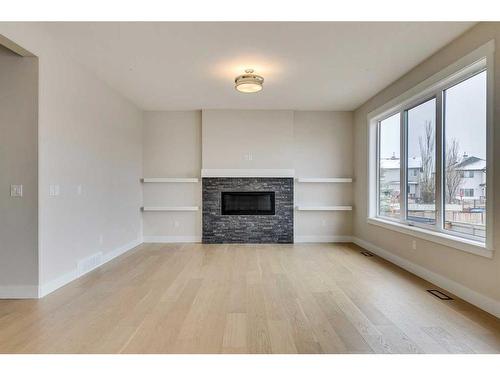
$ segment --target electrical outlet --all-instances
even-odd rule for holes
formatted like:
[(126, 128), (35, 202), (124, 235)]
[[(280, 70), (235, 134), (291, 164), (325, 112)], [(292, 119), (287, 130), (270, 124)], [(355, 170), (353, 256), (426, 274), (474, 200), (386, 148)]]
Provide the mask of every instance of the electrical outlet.
[(327, 223), (326, 224), (326, 220), (323, 219), (322, 222), (322, 226), (325, 227)]
[(22, 197), (23, 195), (23, 185), (11, 185), (11, 188), (10, 193), (11, 197)]
[(179, 221), (175, 220), (174, 223), (174, 227), (177, 228), (178, 228), (180, 224), (179, 225)]
[(77, 189), (77, 195), (82, 195), (83, 191), (82, 185), (78, 185), (76, 191)]
[(415, 250), (417, 249), (417, 244), (416, 240), (412, 240), (412, 249)]
[(99, 244), (102, 245), (103, 245), (104, 240), (104, 236), (101, 234), (99, 237)]

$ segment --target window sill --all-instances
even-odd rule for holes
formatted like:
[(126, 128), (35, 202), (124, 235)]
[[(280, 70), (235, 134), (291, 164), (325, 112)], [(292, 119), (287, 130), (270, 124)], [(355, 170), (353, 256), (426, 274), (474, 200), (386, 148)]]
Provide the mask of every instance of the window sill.
[(493, 257), (493, 251), (487, 248), (485, 244), (483, 243), (463, 238), (459, 238), (443, 233), (436, 232), (418, 227), (410, 226), (384, 219), (371, 217), (373, 218), (367, 218), (367, 222), (370, 224), (382, 227), (386, 229), (392, 230), (412, 236), (437, 243), (443, 245), (476, 255), (491, 258)]

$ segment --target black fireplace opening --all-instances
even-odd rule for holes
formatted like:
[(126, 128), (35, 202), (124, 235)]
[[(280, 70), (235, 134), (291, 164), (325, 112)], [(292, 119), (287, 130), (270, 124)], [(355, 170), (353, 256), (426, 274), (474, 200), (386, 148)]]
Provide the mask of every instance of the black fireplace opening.
[(251, 192), (221, 192), (221, 215), (275, 215), (275, 192), (263, 191), (253, 191)]

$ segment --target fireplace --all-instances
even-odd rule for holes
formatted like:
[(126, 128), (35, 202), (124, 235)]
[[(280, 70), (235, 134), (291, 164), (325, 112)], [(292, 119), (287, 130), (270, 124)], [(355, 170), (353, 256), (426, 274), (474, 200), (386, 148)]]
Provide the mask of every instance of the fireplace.
[(254, 191), (252, 192), (221, 192), (221, 215), (275, 215), (275, 192), (268, 192)]
[(203, 177), (202, 182), (202, 243), (293, 243), (294, 220), (293, 197), (293, 178), (283, 177)]

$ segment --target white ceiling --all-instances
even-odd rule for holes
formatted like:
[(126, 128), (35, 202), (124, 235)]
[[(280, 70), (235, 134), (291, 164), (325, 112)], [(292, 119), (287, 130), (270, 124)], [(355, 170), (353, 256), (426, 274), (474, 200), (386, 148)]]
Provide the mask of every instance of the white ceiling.
[[(94, 72), (112, 87), (146, 110), (237, 109), (353, 110), (422, 61), (472, 26), (471, 22), (441, 22), (399, 23), (337, 22), (297, 23), (289, 22), (228, 22), (192, 23), (170, 22), (144, 23), (63, 23), (42, 23), (42, 25), (61, 47), (75, 59)], [(256, 94), (241, 94), (234, 90), (233, 79), (246, 68), (253, 68), (265, 78), (264, 90)]]

